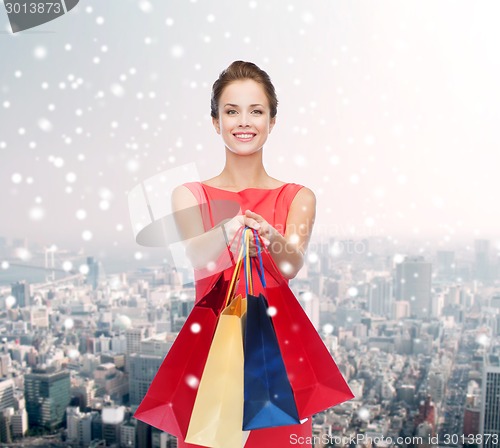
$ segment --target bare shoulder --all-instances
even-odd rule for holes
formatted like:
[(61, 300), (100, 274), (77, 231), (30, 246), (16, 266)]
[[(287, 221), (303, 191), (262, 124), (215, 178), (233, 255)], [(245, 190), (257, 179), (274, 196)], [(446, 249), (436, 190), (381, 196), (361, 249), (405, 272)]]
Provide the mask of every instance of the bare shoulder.
[(315, 208), (316, 204), (316, 197), (313, 191), (309, 188), (303, 185), (298, 191), (295, 196), (291, 204), (292, 207), (299, 206), (311, 208)]
[(172, 205), (175, 210), (183, 209), (185, 208), (194, 206), (198, 204), (197, 200), (193, 193), (189, 188), (184, 185), (179, 185), (173, 189), (171, 197)]

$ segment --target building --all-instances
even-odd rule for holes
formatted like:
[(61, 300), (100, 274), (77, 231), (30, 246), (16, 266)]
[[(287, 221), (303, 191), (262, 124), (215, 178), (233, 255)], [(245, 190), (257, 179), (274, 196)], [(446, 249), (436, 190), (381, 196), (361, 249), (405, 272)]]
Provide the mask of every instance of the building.
[(125, 448), (128, 447), (132, 447), (136, 446), (136, 425), (131, 421), (124, 421), (120, 427), (120, 446)]
[(376, 276), (372, 280), (369, 286), (368, 297), (368, 310), (371, 314), (379, 316), (390, 317), (391, 313), (392, 295), (392, 283), (388, 277)]
[(407, 256), (402, 263), (396, 264), (395, 289), (395, 296), (398, 301), (408, 301), (410, 305), (410, 311), (411, 317), (420, 318), (429, 318), (432, 309), (431, 300), (432, 264), (424, 260), (424, 257), (420, 256), (411, 257)]
[(14, 409), (10, 407), (0, 411), (0, 443), (12, 443), (11, 426), (11, 417), (14, 411)]
[(138, 352), (130, 355), (129, 385), (130, 401), (130, 405), (139, 405), (146, 393), (163, 360), (173, 343), (175, 336), (162, 333), (154, 336), (143, 341), (140, 345)]
[(77, 443), (81, 446), (88, 446), (92, 440), (92, 413), (81, 413), (78, 407), (68, 407), (66, 410), (66, 423), (68, 434), (68, 440)]
[(49, 329), (49, 315), (47, 307), (44, 306), (32, 307), (29, 314), (30, 325), (31, 323), (31, 328), (42, 328)]
[(71, 388), (71, 392), (73, 399), (77, 399), (80, 409), (82, 410), (88, 407), (95, 395), (95, 381), (88, 378), (83, 378), (77, 377), (73, 379), (73, 383)]
[(135, 353), (139, 351), (141, 341), (146, 338), (146, 329), (142, 327), (143, 328), (130, 328), (126, 329), (125, 333), (126, 341), (126, 354), (129, 355)]
[(464, 412), (463, 423), (463, 432), (465, 436), (472, 436), (476, 435), (480, 433), (480, 420), (481, 408), (474, 406), (466, 405)]
[(100, 396), (104, 394), (108, 394), (114, 400), (121, 403), (123, 396), (128, 393), (128, 381), (127, 374), (115, 368), (117, 367), (112, 363), (105, 363), (98, 366), (94, 372), (94, 377), (95, 383), (98, 388), (97, 395)]
[(430, 371), (428, 378), (429, 386), (429, 392), (432, 398), (435, 403), (440, 403), (444, 399), (444, 395), (446, 384), (446, 379), (444, 376), (442, 371), (438, 370), (440, 368), (438, 367)]
[(102, 413), (102, 437), (106, 442), (106, 446), (109, 446), (113, 444), (120, 444), (120, 429), (125, 417), (125, 407), (121, 406), (120, 407), (112, 406), (103, 408)]
[[(500, 358), (498, 355), (488, 354), (484, 356), (481, 405), (480, 422), (480, 434), (496, 434), (500, 436), (500, 400), (497, 399), (500, 394)], [(491, 448), (499, 446), (493, 443), (493, 437), (489, 437), (491, 438), (483, 444), (483, 448)]]
[(8, 354), (0, 354), (0, 378), (7, 376), (9, 372), (9, 370), (11, 366), (11, 359), (10, 354), (6, 353)]
[(78, 441), (78, 424), (81, 414), (78, 407), (67, 407), (66, 412), (66, 423), (68, 440), (76, 442)]
[(17, 405), (14, 396), (14, 382), (10, 379), (0, 380), (0, 411), (4, 410), (11, 407), (16, 409)]
[(418, 413), (415, 419), (415, 427), (420, 429), (421, 434), (430, 435), (434, 436), (436, 431), (437, 419), (437, 414), (436, 407), (430, 396), (426, 396), (425, 400), (420, 403)]
[(16, 298), (16, 303), (19, 308), (26, 307), (31, 305), (30, 297), (31, 299), (30, 289), (30, 284), (23, 280), (24, 281), (17, 282), (11, 285), (11, 295)]
[(310, 291), (300, 291), (297, 298), (303, 309), (306, 314), (316, 330), (320, 329), (320, 300), (317, 295)]
[(11, 431), (13, 437), (24, 437), (28, 429), (28, 415), (25, 408), (23, 408), (17, 411), (14, 411), (14, 413), (11, 417)]
[(113, 363), (116, 367), (118, 369), (123, 369), (125, 366), (125, 355), (122, 353), (116, 354), (118, 353), (108, 352), (110, 353), (105, 353), (101, 354), (101, 363)]
[(89, 270), (87, 276), (87, 281), (86, 279), (87, 284), (91, 285), (93, 290), (96, 290), (100, 280), (102, 276), (102, 267), (100, 262), (95, 261), (93, 257), (87, 257), (87, 265)]
[(66, 408), (70, 402), (71, 398), (70, 373), (67, 370), (57, 371), (53, 368), (46, 369), (33, 369), (32, 373), (25, 375), (25, 387), (26, 409), (28, 413), (29, 421), (30, 426), (38, 426), (53, 429), (58, 427), (63, 423)]

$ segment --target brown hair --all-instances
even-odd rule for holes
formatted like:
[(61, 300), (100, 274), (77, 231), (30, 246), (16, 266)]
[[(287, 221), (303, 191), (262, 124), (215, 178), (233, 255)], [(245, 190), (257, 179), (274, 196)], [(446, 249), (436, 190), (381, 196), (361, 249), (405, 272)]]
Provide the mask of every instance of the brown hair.
[(262, 85), (269, 103), (270, 109), (270, 115), (273, 119), (277, 113), (277, 109), (278, 101), (274, 87), (268, 74), (253, 63), (242, 61), (234, 61), (230, 66), (221, 72), (218, 78), (213, 85), (211, 100), (211, 116), (218, 119), (218, 105), (220, 97), (225, 87), (235, 81), (250, 79)]

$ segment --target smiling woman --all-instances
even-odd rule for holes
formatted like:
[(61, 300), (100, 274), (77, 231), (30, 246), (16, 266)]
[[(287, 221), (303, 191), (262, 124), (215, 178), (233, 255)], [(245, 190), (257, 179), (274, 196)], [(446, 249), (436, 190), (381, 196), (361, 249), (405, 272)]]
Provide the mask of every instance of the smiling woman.
[[(278, 99), (269, 75), (251, 62), (236, 61), (223, 71), (213, 85), (211, 104), (211, 115), (214, 128), (221, 137), (225, 147), (225, 166), (219, 175), (200, 183), (192, 182), (179, 187), (173, 196), (174, 210), (180, 210), (206, 202), (214, 204), (219, 200), (238, 201), (241, 211), (231, 219), (217, 223), (200, 217), (196, 220), (184, 221), (178, 220), (178, 226), (186, 231), (185, 235), (189, 242), (189, 252), (195, 266), (207, 266), (222, 252), (227, 249), (227, 241), (231, 241), (242, 225), (255, 229), (263, 239), (271, 255), (286, 280), (294, 278), (304, 263), (304, 258), (315, 218), (316, 202), (314, 193), (302, 185), (280, 181), (268, 175), (263, 165), (263, 150), (268, 137), (276, 123)], [(270, 446), (291, 447), (291, 435), (301, 435), (305, 441), (312, 434), (311, 417), (299, 424), (250, 431), (245, 447)], [(201, 275), (196, 284), (197, 298), (202, 298), (210, 284), (210, 277)], [(213, 237), (215, 232), (221, 233), (218, 224), (222, 224), (226, 239)], [(196, 446), (179, 440), (179, 448)], [(250, 256), (256, 256), (256, 250), (251, 239)], [(244, 296), (244, 282), (240, 282), (238, 292)], [(229, 250), (236, 256), (236, 249), (230, 246)], [(217, 254), (211, 259), (208, 253)], [(192, 228), (197, 221), (198, 229)], [(187, 188), (190, 192), (180, 191)]]
[[(253, 228), (267, 247), (266, 256), (271, 256), (284, 282), (295, 277), (304, 264), (304, 259), (315, 219), (316, 201), (314, 193), (309, 189), (299, 184), (281, 181), (268, 175), (263, 164), (263, 149), (269, 135), (276, 123), (277, 107), (278, 102), (273, 84), (267, 74), (252, 62), (236, 61), (223, 71), (213, 85), (211, 111), (213, 126), (223, 140), (225, 153), (225, 165), (219, 175), (202, 182), (189, 182), (177, 187), (172, 194), (172, 208), (179, 233), (186, 246), (186, 254), (194, 268), (196, 299), (197, 304), (211, 292), (221, 276), (232, 275), (240, 239), (234, 238), (243, 226)], [(269, 446), (311, 446), (294, 442), (291, 435), (309, 441), (312, 434), (311, 413), (306, 413), (301, 423), (256, 429), (240, 434), (246, 448)], [(268, 265), (264, 263), (264, 275), (268, 288), (281, 282), (271, 276)], [(239, 281), (234, 288), (234, 296), (246, 297), (245, 281)], [(178, 447), (195, 447), (200, 446), (185, 442), (186, 432), (180, 431)], [(257, 248), (252, 238), (249, 244), (249, 255), (254, 258), (257, 254)], [(264, 292), (265, 286), (254, 280), (253, 293)], [(258, 279), (257, 264), (250, 263), (249, 269), (254, 279)], [(154, 382), (165, 384), (166, 378), (160, 379), (163, 365)], [(225, 211), (217, 206), (225, 203)], [(318, 337), (319, 345), (325, 347)], [(237, 207), (227, 207), (228, 203)], [(194, 352), (201, 353), (198, 347)], [(234, 263), (227, 264), (228, 259)], [(164, 364), (168, 363), (168, 355)]]

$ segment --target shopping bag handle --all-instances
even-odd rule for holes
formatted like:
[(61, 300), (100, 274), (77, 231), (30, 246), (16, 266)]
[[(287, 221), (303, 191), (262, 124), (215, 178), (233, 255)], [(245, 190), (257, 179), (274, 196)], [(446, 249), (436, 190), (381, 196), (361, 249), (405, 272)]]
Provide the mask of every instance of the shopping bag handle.
[(254, 242), (258, 249), (258, 258), (260, 266), (260, 270), (259, 271), (259, 266), (257, 266), (257, 270), (259, 275), (259, 277), (264, 288), (266, 287), (265, 275), (264, 274), (264, 269), (261, 250), (261, 240), (258, 238), (260, 237), (258, 233), (255, 229), (251, 229), (254, 235)]
[[(258, 238), (260, 243), (258, 247), (259, 249), (262, 248), (262, 251), (266, 257), (269, 261), (270, 265), (265, 272), (275, 279), (278, 283), (282, 283), (284, 281), (284, 277), (268, 249), (265, 245), (261, 237), (256, 231), (254, 235)], [(264, 270), (262, 262), (261, 265), (261, 282), (264, 275)], [(261, 255), (259, 255), (261, 263), (263, 259)]]
[(249, 244), (250, 232), (252, 232), (254, 236), (254, 242), (257, 247), (258, 251), (258, 257), (260, 265), (260, 270), (258, 265), (256, 266), (260, 281), (264, 288), (266, 287), (266, 283), (264, 274), (264, 270), (261, 251), (261, 244), (258, 238), (259, 235), (255, 229), (246, 228), (243, 236), (245, 243), (245, 255), (244, 259), (245, 273), (245, 287), (247, 297), (249, 293), (253, 295), (253, 278), (251, 266), (251, 260), (249, 254)]
[(241, 245), (244, 249), (243, 258), (244, 267), (245, 287), (246, 296), (253, 293), (253, 286), (251, 265), (250, 260), (249, 247), (249, 243), (250, 227), (245, 226), (241, 239)]
[[(224, 308), (228, 305), (230, 298), (233, 292), (233, 290), (237, 276), (239, 279), (239, 275), (241, 268), (243, 259), (244, 247), (245, 246), (241, 245), (239, 251), (236, 263), (229, 286), (224, 303), (225, 303)], [(232, 240), (230, 245), (242, 231), (244, 235), (245, 226), (241, 226), (237, 231)]]

